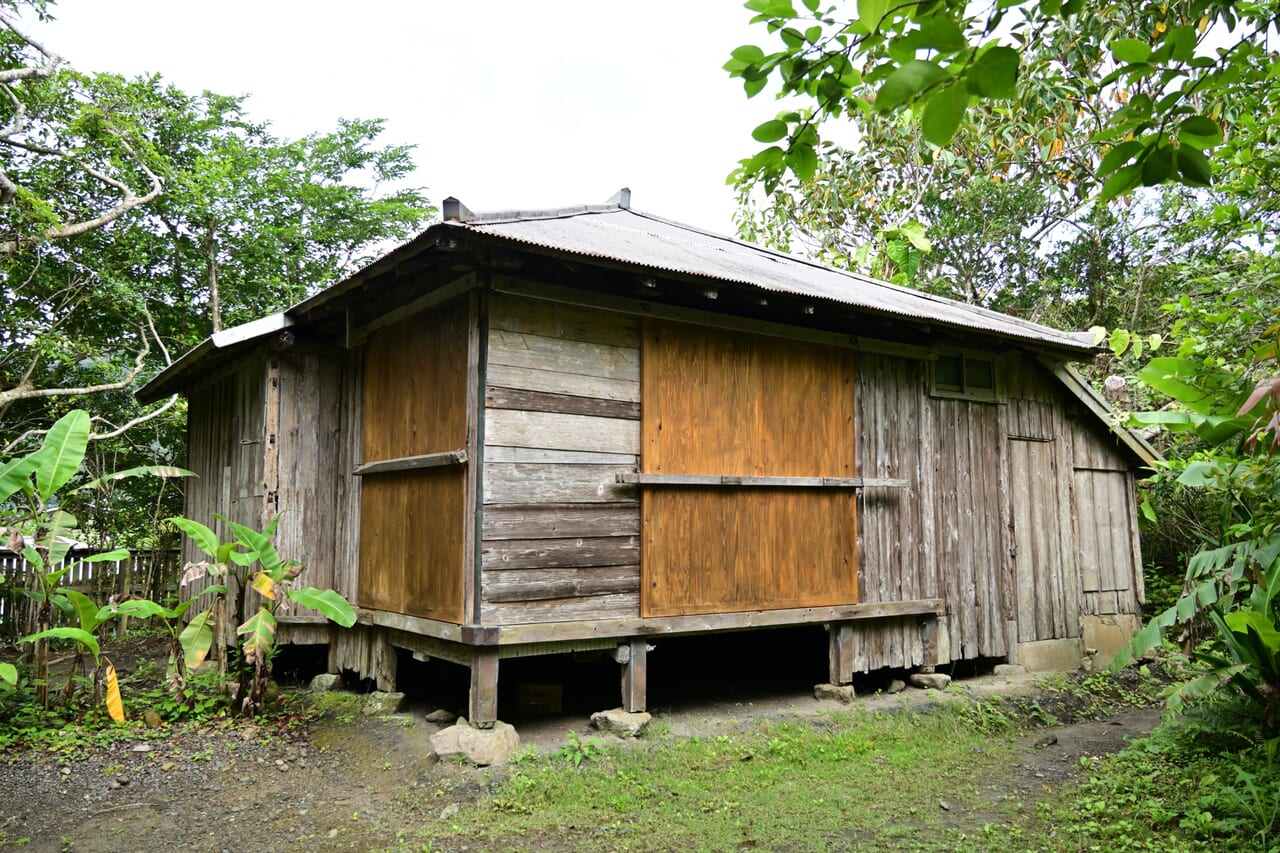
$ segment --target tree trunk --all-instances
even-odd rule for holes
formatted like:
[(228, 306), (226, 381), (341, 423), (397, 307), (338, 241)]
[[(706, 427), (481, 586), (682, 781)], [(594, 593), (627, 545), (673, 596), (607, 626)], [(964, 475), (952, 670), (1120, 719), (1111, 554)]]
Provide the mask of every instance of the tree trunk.
[(215, 238), (214, 223), (211, 218), (206, 224), (206, 230), (204, 246), (206, 256), (207, 274), (207, 282), (209, 290), (209, 298), (213, 332), (216, 333), (222, 330), (222, 320), (218, 282), (217, 246)]

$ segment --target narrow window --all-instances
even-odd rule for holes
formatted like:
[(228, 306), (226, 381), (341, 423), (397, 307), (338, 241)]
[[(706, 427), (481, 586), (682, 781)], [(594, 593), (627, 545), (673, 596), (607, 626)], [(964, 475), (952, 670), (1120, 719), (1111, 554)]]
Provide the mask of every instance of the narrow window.
[(932, 393), (938, 396), (955, 396), (985, 400), (996, 400), (996, 375), (995, 360), (994, 356), (944, 352), (937, 355), (933, 364)]

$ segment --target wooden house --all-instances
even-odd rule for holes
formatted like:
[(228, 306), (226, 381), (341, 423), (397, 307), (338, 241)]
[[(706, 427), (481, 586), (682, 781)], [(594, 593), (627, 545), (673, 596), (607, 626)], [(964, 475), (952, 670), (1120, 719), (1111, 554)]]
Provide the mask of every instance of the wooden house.
[(611, 649), (621, 664), (625, 707), (644, 709), (647, 642), (655, 637), (809, 624), (829, 626), (831, 682), (850, 683), (853, 673), (981, 658), (1072, 668), (1093, 648), (1113, 649), (1136, 627), (1143, 594), (1133, 472), (1154, 458), (1149, 446), (1110, 423), (1107, 409), (1068, 365), (1094, 355), (1091, 339), (837, 270), (632, 210), (625, 190), (605, 205), (478, 216), (449, 198), (443, 221), (360, 271), (284, 312), (214, 335), (152, 380), (139, 394), (145, 401), (180, 392), (189, 399), (188, 515), (208, 523), (215, 511), (257, 525), (283, 510), (278, 549), (307, 563), (309, 583), (335, 587), (358, 606), (359, 624), (346, 632), (298, 613), (284, 618), (282, 642), (330, 644), (330, 665), (394, 686), (396, 648), (471, 668), (471, 721), (493, 721), (501, 659), (591, 649)]

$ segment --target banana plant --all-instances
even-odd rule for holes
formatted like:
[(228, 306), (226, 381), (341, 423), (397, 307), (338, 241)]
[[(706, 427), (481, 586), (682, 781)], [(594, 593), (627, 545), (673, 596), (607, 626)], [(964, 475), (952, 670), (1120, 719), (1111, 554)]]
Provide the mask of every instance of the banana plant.
[[(64, 635), (56, 632), (85, 630), (83, 618), (81, 628), (52, 628), (52, 609), (56, 605), (73, 615), (78, 611), (74, 602), (59, 589), (59, 583), (69, 568), (58, 568), (70, 551), (77, 522), (72, 515), (58, 508), (58, 495), (82, 469), (91, 431), (91, 417), (84, 410), (74, 410), (61, 417), (47, 432), (40, 447), (31, 453), (0, 463), (0, 507), (12, 500), (22, 505), (19, 517), (10, 523), (9, 549), (22, 554), (34, 570), (32, 588), (25, 591), (37, 604), (36, 631), (23, 640), (33, 645), (34, 678), (38, 701), (48, 708), (48, 674), (49, 640), (57, 638), (72, 639), (88, 650), (98, 645), (91, 631), (92, 645), (85, 644), (81, 635)], [(76, 491), (100, 487), (104, 482), (135, 476), (194, 476), (193, 472), (170, 466), (140, 466), (104, 476), (79, 486)], [(119, 558), (124, 552), (113, 552), (87, 558), (86, 563)], [(0, 679), (9, 680), (7, 670), (0, 673)]]
[[(228, 582), (234, 579), (238, 592), (235, 600), (240, 669), (231, 695), (240, 712), (249, 717), (262, 709), (270, 674), (278, 621), (276, 613), (284, 598), (314, 610), (342, 627), (351, 627), (356, 619), (353, 607), (336, 590), (294, 586), (305, 567), (299, 561), (281, 558), (271, 541), (281, 516), (277, 514), (261, 532), (216, 514), (237, 538), (223, 543), (211, 529), (191, 519), (176, 517), (169, 519), (210, 559), (188, 564), (182, 580), (182, 586), (206, 576), (216, 583), (199, 594), (213, 594), (212, 602), (191, 620), (180, 636), (188, 667), (198, 665), (215, 645), (223, 643)], [(257, 607), (249, 614), (245, 593), (250, 589), (257, 593)]]

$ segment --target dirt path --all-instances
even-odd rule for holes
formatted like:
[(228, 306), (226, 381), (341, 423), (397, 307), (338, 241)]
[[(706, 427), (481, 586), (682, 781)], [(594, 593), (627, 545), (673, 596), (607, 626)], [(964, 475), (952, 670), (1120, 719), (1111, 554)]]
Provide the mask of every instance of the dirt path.
[[(97, 746), (69, 737), (64, 753), (15, 751), (0, 756), (0, 846), (19, 845), (31, 851), (120, 851), (140, 849), (186, 849), (207, 851), (300, 850), (395, 849), (398, 830), (411, 831), (488, 792), (494, 773), (435, 760), (429, 738), (440, 726), (424, 721), (421, 708), (391, 718), (367, 718), (344, 712), (312, 726), (310, 730), (257, 726), (164, 728)], [(1082, 757), (1111, 753), (1155, 727), (1160, 713), (1150, 709), (1130, 709), (1102, 719), (1036, 730), (1021, 737), (1013, 766), (975, 767), (986, 797), (1014, 795), (1029, 801), (1078, 774)], [(752, 720), (811, 715), (836, 708), (807, 694), (784, 694), (736, 701), (695, 704), (667, 710), (660, 716), (669, 737), (717, 734)], [(548, 753), (564, 743), (568, 731), (592, 736), (581, 718), (544, 718), (519, 724), (523, 742)], [(1036, 689), (1031, 679), (988, 678), (963, 681), (966, 692), (979, 695), (1025, 694)], [(939, 696), (914, 690), (901, 696), (878, 696), (857, 700), (870, 708), (928, 704)], [(983, 802), (948, 802), (957, 824), (982, 822)], [(425, 787), (433, 812), (414, 811)]]

